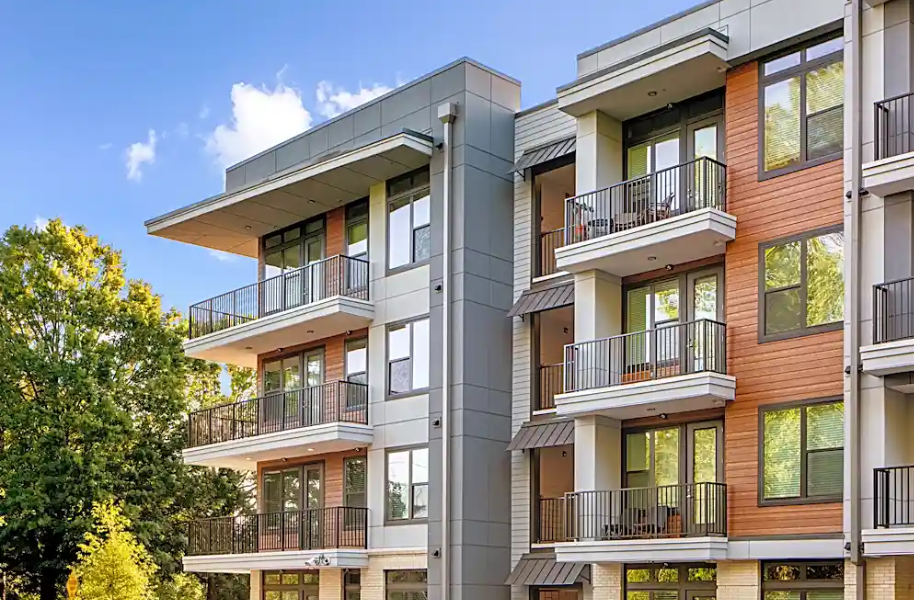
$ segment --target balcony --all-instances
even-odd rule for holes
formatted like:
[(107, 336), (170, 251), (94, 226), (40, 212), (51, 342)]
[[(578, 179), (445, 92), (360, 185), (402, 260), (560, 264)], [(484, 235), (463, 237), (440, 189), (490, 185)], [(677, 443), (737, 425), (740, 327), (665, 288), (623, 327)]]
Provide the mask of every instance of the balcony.
[(735, 397), (735, 378), (727, 375), (726, 352), (726, 325), (716, 321), (703, 319), (695, 321), (566, 346), (564, 393), (555, 398), (557, 415), (564, 416), (602, 415), (617, 419), (630, 419), (665, 413), (685, 412), (723, 406)]
[[(885, 376), (914, 371), (914, 277), (875, 285), (873, 289), (873, 344), (860, 348), (864, 371), (872, 375)], [(905, 385), (897, 386), (893, 384), (889, 386), (904, 392), (913, 391)]]
[(704, 157), (644, 176), (619, 183), (604, 189), (570, 198), (565, 201), (565, 244), (556, 250), (556, 269), (573, 273), (597, 269), (620, 277), (655, 270), (667, 264), (678, 264), (724, 254), (726, 242), (735, 239), (736, 218), (726, 213), (727, 167), (711, 158)]
[(911, 122), (914, 117), (913, 94), (905, 94), (874, 103), (874, 161), (863, 164), (863, 187), (870, 193), (881, 197), (914, 189), (914, 129)]
[(368, 508), (330, 507), (303, 510), (212, 518), (190, 522), (188, 534), (188, 552), (184, 560), (184, 570), (196, 572), (247, 572), (251, 570), (298, 569), (305, 567), (354, 568), (367, 568)]
[(874, 494), (873, 529), (864, 529), (862, 537), (866, 554), (876, 556), (907, 554), (914, 554), (914, 465), (874, 469), (873, 490)]
[(188, 422), (188, 444), (183, 453), (186, 464), (244, 470), (254, 468), (257, 462), (299, 456), (342, 451), (371, 445), (374, 431), (368, 424), (368, 385), (343, 381), (334, 381), (322, 385), (273, 393), (258, 398), (197, 411), (190, 414)]
[(553, 230), (541, 233), (539, 245), (540, 251), (540, 260), (537, 272), (537, 277), (549, 277), (561, 272), (556, 265), (556, 249), (563, 247), (565, 244), (565, 228)]
[(565, 494), (565, 509), (567, 542), (556, 546), (557, 558), (563, 562), (650, 562), (711, 561), (727, 559), (727, 486), (719, 483), (690, 483), (643, 488), (577, 492)]
[(555, 402), (555, 397), (562, 393), (564, 364), (555, 364), (553, 365), (543, 365), (538, 368), (539, 374), (539, 386), (538, 393), (535, 397), (534, 411), (554, 411), (556, 407)]
[(369, 300), (369, 263), (365, 260), (343, 256), (334, 256), (198, 303), (189, 308), (189, 339), (184, 348), (187, 355), (216, 362), (256, 368), (258, 355), (278, 348), (301, 344), (365, 327), (374, 319), (374, 306)]
[(556, 498), (539, 498), (535, 499), (536, 507), (535, 517), (536, 521), (534, 533), (534, 543), (541, 544), (551, 544), (568, 541), (565, 531), (565, 497)]

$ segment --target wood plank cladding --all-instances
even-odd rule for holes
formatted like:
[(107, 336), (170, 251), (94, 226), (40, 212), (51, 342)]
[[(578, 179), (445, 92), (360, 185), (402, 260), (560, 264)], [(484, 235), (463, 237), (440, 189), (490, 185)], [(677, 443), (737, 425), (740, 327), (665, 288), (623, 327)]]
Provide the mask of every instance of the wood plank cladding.
[(345, 379), (345, 345), (348, 340), (368, 337), (368, 328), (353, 332), (349, 335), (343, 334), (308, 343), (285, 348), (267, 353), (258, 355), (258, 385), (262, 391), (263, 363), (266, 361), (293, 355), (309, 350), (322, 348), (324, 355), (324, 381), (329, 382)]
[(262, 487), (264, 471), (287, 469), (307, 464), (321, 465), (323, 474), (323, 507), (334, 507), (343, 506), (343, 465), (346, 458), (359, 456), (366, 457), (368, 452), (364, 449), (327, 454), (323, 454), (311, 457), (304, 457), (290, 458), (286, 461), (281, 460), (261, 462), (257, 464), (257, 486), (258, 510), (263, 510), (261, 503), (264, 496)]
[(758, 340), (759, 306), (759, 243), (843, 222), (843, 160), (839, 160), (759, 182), (759, 92), (757, 63), (750, 63), (733, 70), (727, 75), (726, 102), (726, 160), (728, 167), (727, 211), (737, 217), (736, 240), (728, 244), (725, 263), (728, 370), (737, 378), (736, 399), (726, 410), (725, 432), (726, 480), (729, 489), (728, 508), (730, 537), (842, 532), (842, 507), (840, 503), (790, 506), (758, 507), (759, 447), (758, 406), (792, 401), (843, 395), (843, 333), (838, 331), (761, 344)]

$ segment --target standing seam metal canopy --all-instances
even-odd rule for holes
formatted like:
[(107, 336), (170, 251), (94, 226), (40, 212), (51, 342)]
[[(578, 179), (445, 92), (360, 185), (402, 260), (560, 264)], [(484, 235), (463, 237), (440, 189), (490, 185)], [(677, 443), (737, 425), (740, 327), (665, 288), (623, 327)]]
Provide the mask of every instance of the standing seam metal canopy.
[(572, 585), (576, 583), (590, 582), (590, 574), (589, 565), (585, 563), (557, 562), (554, 554), (525, 554), (521, 558), (506, 581), (506, 585), (546, 586), (551, 585)]
[(548, 144), (539, 146), (525, 151), (515, 164), (514, 171), (522, 174), (526, 169), (575, 152), (576, 148), (576, 136), (571, 136)]
[(521, 316), (531, 313), (544, 311), (569, 305), (574, 303), (574, 282), (568, 282), (559, 285), (537, 290), (525, 290), (508, 313), (507, 317)]
[(573, 443), (574, 439), (574, 420), (562, 420), (539, 423), (528, 423), (522, 426), (508, 446), (507, 451), (522, 450), (533, 448), (560, 446)]

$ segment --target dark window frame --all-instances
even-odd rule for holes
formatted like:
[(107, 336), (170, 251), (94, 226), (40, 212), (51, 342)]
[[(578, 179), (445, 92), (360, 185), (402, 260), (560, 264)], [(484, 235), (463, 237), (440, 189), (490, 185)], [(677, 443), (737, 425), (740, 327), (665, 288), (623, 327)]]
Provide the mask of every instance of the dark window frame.
[[(654, 598), (654, 592), (676, 591), (678, 600), (687, 600), (689, 592), (709, 592), (717, 590), (718, 582), (716, 565), (712, 564), (693, 563), (671, 564), (647, 563), (643, 564), (624, 564), (622, 571), (622, 599), (627, 598), (628, 591), (637, 591), (648, 592), (650, 600)], [(646, 582), (628, 582), (628, 572), (636, 570), (651, 570), (653, 579), (661, 569), (676, 569), (678, 573), (676, 582), (662, 582), (654, 580)], [(712, 581), (688, 581), (688, 570), (698, 568), (714, 569), (714, 577)]]
[[(808, 496), (806, 471), (808, 463), (807, 436), (807, 416), (806, 409), (812, 406), (835, 404), (845, 402), (843, 396), (833, 396), (760, 406), (758, 412), (758, 506), (783, 506), (817, 504), (827, 504), (843, 502), (843, 491), (832, 496)], [(764, 447), (765, 431), (765, 415), (770, 412), (794, 409), (800, 407), (800, 496), (793, 498), (776, 498), (768, 499), (764, 497), (765, 453)], [(845, 453), (847, 440), (844, 439), (841, 451)], [(828, 449), (832, 451), (837, 449)]]
[[(307, 484), (305, 472), (310, 467), (318, 467), (320, 472), (321, 490), (321, 508), (326, 508), (324, 485), (326, 481), (326, 464), (324, 460), (313, 460), (288, 466), (278, 465), (262, 469), (259, 476), (258, 499), (259, 508), (265, 513), (267, 500), (265, 486), (266, 476), (274, 474), (294, 471), (298, 472), (299, 486), (299, 493), (298, 497), (299, 511), (307, 510)], [(284, 507), (279, 512), (287, 512)], [(283, 499), (281, 496), (281, 504)]]
[[(428, 445), (417, 445), (404, 447), (390, 448), (385, 451), (384, 458), (384, 468), (385, 472), (384, 479), (384, 521), (385, 525), (419, 524), (428, 522), (428, 517), (414, 517), (414, 506), (413, 502), (414, 494), (414, 488), (418, 486), (423, 486), (430, 487), (430, 481), (415, 483), (413, 479), (413, 452), (420, 450), (425, 450), (429, 452), (428, 456), (431, 457)], [(400, 453), (409, 453), (409, 484), (408, 482), (409, 496), (408, 517), (401, 519), (393, 519), (390, 517), (389, 494), (389, 487), (390, 483), (389, 474), (389, 455)], [(431, 478), (431, 468), (429, 464), (429, 481)]]
[[(763, 181), (837, 160), (843, 158), (843, 143), (841, 151), (813, 159), (807, 159), (807, 125), (808, 117), (806, 107), (806, 74), (816, 70), (843, 61), (843, 49), (808, 61), (806, 59), (807, 49), (841, 37), (841, 32), (832, 32), (777, 53), (758, 61), (758, 181)], [(800, 158), (797, 164), (771, 170), (765, 170), (765, 93), (768, 86), (794, 78), (800, 77), (800, 96), (799, 100), (800, 118)], [(796, 53), (800, 54), (800, 64), (765, 76), (764, 71), (765, 64)], [(841, 111), (843, 112), (846, 100), (842, 97)]]
[[(367, 508), (368, 466), (367, 456), (356, 456), (346, 457), (343, 461), (343, 507)], [(349, 465), (360, 461), (364, 466), (364, 475), (365, 479), (362, 491), (353, 491), (348, 488), (347, 469)], [(354, 504), (348, 499), (353, 495), (361, 495), (364, 497), (361, 505)]]
[[(259, 241), (260, 257), (260, 280), (266, 280), (266, 255), (278, 252), (297, 246), (299, 250), (299, 262), (304, 268), (304, 253), (305, 241), (317, 236), (321, 236), (321, 253), (323, 258), (327, 259), (327, 229), (326, 214), (304, 220), (289, 226), (270, 233), (261, 237)], [(298, 237), (288, 242), (281, 242), (275, 246), (267, 247), (267, 240), (279, 235), (281, 241), (283, 234), (296, 229), (301, 230)], [(308, 225), (320, 222), (320, 230), (308, 234), (307, 229)]]
[[(395, 569), (384, 571), (384, 593), (383, 597), (387, 600), (391, 600), (391, 593), (398, 593), (402, 594), (409, 600), (417, 600), (426, 598), (428, 589), (428, 576), (427, 569)], [(395, 573), (415, 573), (419, 572), (424, 573), (424, 581), (420, 582), (404, 581), (390, 581), (390, 574)]]
[[(413, 325), (418, 322), (427, 321), (429, 325), (429, 347), (425, 349), (426, 355), (430, 353), (432, 335), (430, 314), (397, 322), (389, 323), (385, 329), (385, 359), (386, 364), (385, 381), (385, 391), (387, 399), (396, 399), (428, 393), (431, 385), (431, 363), (429, 363), (429, 381), (427, 386), (415, 388), (412, 367), (412, 362), (416, 355), (416, 351)], [(408, 327), (410, 340), (410, 355), (406, 358), (390, 359), (390, 331), (404, 326)], [(391, 392), (391, 364), (408, 361), (410, 365), (410, 389), (402, 392)]]
[[(306, 357), (310, 354), (320, 353), (321, 357), (321, 381), (317, 386), (323, 385), (327, 383), (327, 353), (325, 344), (319, 342), (318, 344), (299, 350), (280, 353), (273, 356), (261, 358), (259, 367), (260, 379), (259, 387), (261, 392), (260, 396), (263, 397), (269, 394), (281, 394), (285, 388), (285, 382), (281, 381), (282, 385), (280, 390), (272, 390), (268, 392), (265, 390), (266, 372), (266, 364), (280, 362), (292, 358), (298, 358), (301, 385), (297, 388), (291, 389), (305, 389), (309, 387), (316, 387), (307, 385), (307, 372)], [(284, 376), (280, 366), (281, 380)]]
[[(765, 600), (767, 592), (797, 592), (800, 600), (807, 600), (807, 592), (812, 591), (831, 590), (843, 592), (845, 583), (844, 572), (844, 561), (839, 560), (835, 561), (761, 561), (759, 573), (761, 600)], [(770, 580), (766, 579), (767, 568), (773, 566), (799, 567), (800, 572), (800, 578), (795, 580)], [(838, 567), (842, 575), (842, 579), (808, 579), (807, 567), (822, 567), (820, 566)]]
[(358, 600), (361, 596), (361, 573), (360, 569), (344, 569), (343, 574), (343, 596), (344, 600)]
[[(757, 323), (759, 344), (841, 330), (844, 326), (844, 319), (835, 322), (811, 326), (806, 326), (808, 289), (807, 248), (807, 242), (811, 239), (834, 233), (844, 233), (843, 223), (821, 228), (766, 242), (759, 243), (758, 262), (758, 314)], [(770, 248), (795, 242), (801, 242), (800, 267), (800, 284), (793, 286), (788, 286), (767, 290), (766, 285), (765, 252)], [(767, 294), (795, 288), (799, 288), (802, 327), (795, 330), (774, 333), (770, 334), (766, 333), (767, 323), (766, 315), (767, 311)]]
[[(388, 275), (406, 271), (430, 263), (430, 257), (416, 260), (415, 251), (415, 234), (417, 230), (425, 228), (431, 229), (432, 202), (431, 197), (431, 176), (429, 167), (423, 167), (412, 172), (388, 181), (386, 186), (385, 217), (385, 255), (385, 267)], [(391, 266), (391, 246), (390, 217), (392, 203), (409, 198), (410, 235), (409, 242), (409, 262), (395, 266)], [(429, 224), (416, 228), (414, 221), (414, 201), (429, 196)], [(411, 185), (409, 189), (393, 193), (391, 189), (400, 182), (410, 180)], [(428, 181), (421, 183), (415, 183), (415, 179), (420, 181), (423, 176)]]
[[(679, 463), (679, 485), (685, 485), (689, 477), (689, 439), (688, 435), (690, 426), (702, 426), (701, 430), (715, 428), (718, 435), (717, 442), (717, 483), (726, 484), (726, 477), (724, 457), (724, 445), (726, 435), (724, 413), (716, 415), (712, 414), (702, 419), (668, 423), (659, 423), (648, 425), (639, 425), (631, 427), (623, 427), (621, 433), (621, 464), (622, 486), (624, 490), (629, 488), (629, 474), (645, 471), (628, 471), (627, 459), (628, 455), (627, 436), (672, 429), (678, 429)], [(654, 481), (656, 461), (654, 461), (654, 449), (650, 448), (652, 463), (648, 465), (647, 471), (651, 480), (651, 487), (655, 487)]]
[[(344, 343), (344, 381), (351, 382), (351, 377), (360, 375), (364, 375), (364, 383), (368, 385), (368, 371), (369, 367), (368, 346), (368, 336), (360, 336), (346, 339)], [(349, 372), (349, 356), (350, 348), (363, 343), (366, 354), (366, 362), (364, 371)]]
[[(317, 595), (319, 588), (319, 570), (270, 570), (261, 572), (261, 578), (262, 598), (266, 598), (266, 593), (270, 591), (297, 591), (302, 598), (302, 592), (308, 595)], [(267, 583), (267, 577), (277, 574), (282, 582), (282, 575), (295, 574), (299, 576), (299, 584), (280, 584)], [(306, 574), (314, 577), (316, 581), (313, 583), (304, 583)]]

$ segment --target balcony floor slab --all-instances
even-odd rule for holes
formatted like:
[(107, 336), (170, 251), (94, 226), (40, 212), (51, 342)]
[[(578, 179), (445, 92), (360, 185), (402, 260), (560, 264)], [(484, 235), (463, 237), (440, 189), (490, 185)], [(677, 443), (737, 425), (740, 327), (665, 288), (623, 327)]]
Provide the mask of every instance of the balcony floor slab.
[(594, 541), (556, 543), (555, 550), (558, 562), (613, 563), (676, 562), (711, 561), (726, 560), (728, 556), (728, 541), (726, 537), (709, 537), (704, 537)]
[(294, 570), (330, 568), (368, 568), (368, 550), (340, 549), (324, 549), (322, 550), (263, 552), (257, 553), (216, 555), (188, 556), (183, 557), (184, 570), (188, 572), (233, 573), (248, 573), (253, 570)]
[(864, 547), (864, 555), (869, 556), (885, 556), (908, 555), (914, 554), (914, 527), (868, 529), (862, 530), (862, 540)]
[(882, 197), (914, 189), (914, 151), (866, 163), (863, 166), (863, 187), (871, 194)]
[(861, 348), (861, 355), (864, 372), (872, 375), (883, 376), (914, 371), (914, 338), (895, 341), (865, 346)]

